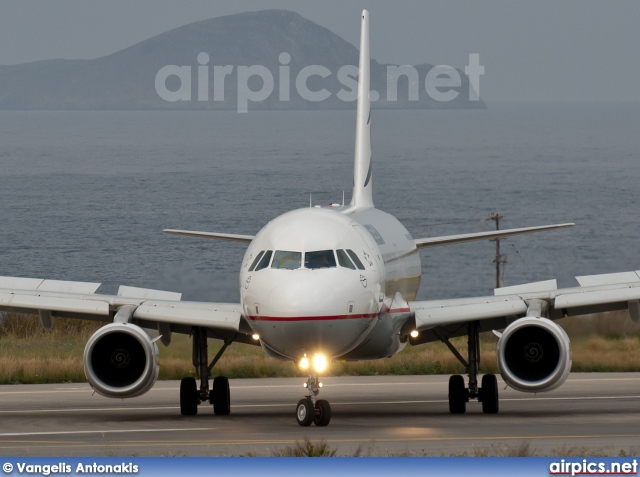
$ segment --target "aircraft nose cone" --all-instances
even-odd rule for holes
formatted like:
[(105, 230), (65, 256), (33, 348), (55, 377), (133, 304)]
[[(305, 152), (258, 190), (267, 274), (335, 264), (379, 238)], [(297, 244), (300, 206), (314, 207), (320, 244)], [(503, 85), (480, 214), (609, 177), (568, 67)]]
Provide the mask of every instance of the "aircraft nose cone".
[(270, 294), (268, 302), (268, 306), (269, 310), (264, 310), (270, 314), (274, 313), (283, 316), (317, 316), (325, 314), (330, 314), (334, 309), (336, 305), (336, 295), (334, 291), (326, 285), (318, 283), (314, 281), (302, 280), (292, 280), (280, 284), (275, 287)]

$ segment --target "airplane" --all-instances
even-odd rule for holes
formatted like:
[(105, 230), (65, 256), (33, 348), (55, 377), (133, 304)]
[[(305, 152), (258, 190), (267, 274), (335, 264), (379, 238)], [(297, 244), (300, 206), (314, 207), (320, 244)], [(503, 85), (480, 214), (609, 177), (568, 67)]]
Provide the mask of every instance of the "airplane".
[[(223, 376), (215, 376), (210, 387), (214, 367), (233, 341), (261, 346), (267, 355), (295, 363), (306, 376), (306, 395), (296, 404), (296, 422), (301, 426), (327, 426), (332, 418), (330, 402), (318, 398), (322, 385), (320, 378), (333, 360), (370, 360), (393, 356), (409, 344), (418, 345), (441, 340), (464, 366), (468, 381), (461, 375), (451, 375), (448, 388), (449, 411), (454, 414), (465, 413), (468, 401), (478, 400), (485, 414), (499, 413), (499, 399), (496, 375), (486, 373), (478, 383), (480, 355), (479, 334), (491, 330), (499, 336), (497, 358), (500, 374), (507, 385), (519, 391), (536, 393), (555, 389), (565, 382), (571, 369), (571, 344), (566, 332), (553, 321), (566, 316), (627, 309), (634, 321), (640, 320), (640, 271), (578, 277), (579, 287), (558, 289), (556, 279), (496, 289), (492, 296), (437, 300), (415, 301), (421, 278), (420, 250), (428, 248), (572, 227), (571, 223), (415, 239), (395, 217), (374, 207), (370, 133), (372, 118), (370, 96), (369, 13), (362, 11), (361, 26), (353, 192), (349, 205), (310, 206), (282, 214), (265, 225), (255, 236), (169, 229), (165, 233), (243, 243), (248, 246), (239, 271), (240, 303), (182, 302), (180, 293), (121, 286), (115, 296), (95, 293), (101, 284), (0, 276), (0, 311), (38, 314), (44, 328), (50, 329), (55, 316), (106, 322), (88, 339), (83, 356), (86, 379), (96, 392), (110, 398), (132, 398), (146, 393), (155, 384), (159, 370), (158, 341), (168, 346), (174, 333), (191, 335), (196, 377), (184, 377), (180, 384), (180, 414), (196, 416), (200, 404), (211, 404), (215, 415), (229, 415), (231, 407), (229, 380)], [(224, 341), (218, 353), (209, 362), (208, 339)], [(449, 339), (466, 335), (469, 343), (465, 352), (457, 350)], [(159, 331), (156, 339), (148, 335), (150, 329)]]

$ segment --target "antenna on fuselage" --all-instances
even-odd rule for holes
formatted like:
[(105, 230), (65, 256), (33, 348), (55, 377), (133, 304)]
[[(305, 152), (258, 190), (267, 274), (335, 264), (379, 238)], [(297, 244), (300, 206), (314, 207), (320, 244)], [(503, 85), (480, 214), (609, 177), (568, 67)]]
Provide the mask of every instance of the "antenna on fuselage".
[(309, 207), (312, 208), (312, 193), (310, 193)]

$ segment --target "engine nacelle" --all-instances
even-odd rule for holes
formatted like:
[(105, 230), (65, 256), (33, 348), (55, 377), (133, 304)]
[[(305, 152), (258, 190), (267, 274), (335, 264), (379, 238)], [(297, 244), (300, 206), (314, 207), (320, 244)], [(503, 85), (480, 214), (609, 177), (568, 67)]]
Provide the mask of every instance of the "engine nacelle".
[(117, 398), (127, 398), (139, 396), (147, 392), (155, 384), (159, 371), (159, 351), (157, 346), (143, 329), (136, 325), (121, 323), (113, 323), (105, 326), (96, 331), (87, 342), (84, 352), (84, 366), (86, 378), (94, 390), (103, 396)]
[(558, 325), (546, 318), (526, 317), (517, 320), (507, 327), (498, 341), (497, 350), (497, 359), (500, 372), (505, 382), (514, 389), (525, 392), (540, 392), (553, 390), (565, 382), (570, 372), (572, 360), (570, 340), (565, 331)]

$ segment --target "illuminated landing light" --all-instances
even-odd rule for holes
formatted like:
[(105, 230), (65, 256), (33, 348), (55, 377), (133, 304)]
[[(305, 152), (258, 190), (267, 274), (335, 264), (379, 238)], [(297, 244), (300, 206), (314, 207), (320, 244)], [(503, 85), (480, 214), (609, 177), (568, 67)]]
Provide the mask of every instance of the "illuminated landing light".
[(298, 365), (300, 369), (300, 370), (305, 371), (309, 369), (309, 359), (305, 356), (299, 361)]
[(254, 340), (258, 341), (260, 338), (259, 334), (253, 334), (252, 337)]
[(325, 356), (321, 354), (316, 354), (313, 358), (313, 367), (315, 372), (320, 373), (324, 372), (327, 368), (327, 360)]
[(419, 336), (419, 332), (416, 330), (414, 330), (410, 332), (410, 336), (413, 338), (415, 338)]

